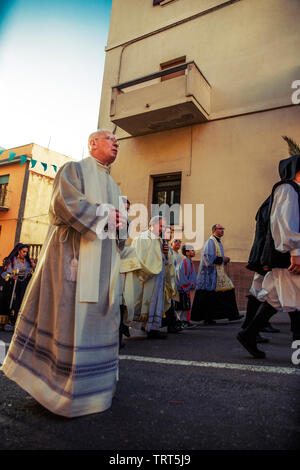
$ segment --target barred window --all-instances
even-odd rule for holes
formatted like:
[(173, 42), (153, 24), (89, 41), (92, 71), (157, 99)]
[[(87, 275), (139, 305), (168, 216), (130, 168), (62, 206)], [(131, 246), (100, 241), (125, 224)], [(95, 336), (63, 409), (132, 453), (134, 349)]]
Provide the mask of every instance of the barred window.
[(9, 175), (1, 175), (0, 178), (0, 206), (4, 207), (6, 206), (7, 192), (8, 187)]

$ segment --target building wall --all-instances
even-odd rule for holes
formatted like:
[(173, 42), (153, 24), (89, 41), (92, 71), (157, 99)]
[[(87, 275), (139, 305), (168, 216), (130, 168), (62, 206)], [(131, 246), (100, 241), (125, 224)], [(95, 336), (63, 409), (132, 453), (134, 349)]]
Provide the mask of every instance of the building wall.
[(29, 179), (24, 212), (24, 218), (20, 238), (21, 243), (34, 244), (43, 244), (45, 238), (48, 230), (49, 222), (48, 212), (53, 188), (53, 183), (56, 173), (51, 164), (57, 165), (58, 170), (64, 164), (72, 160), (71, 158), (33, 143), (32, 152), (32, 158), (49, 164), (45, 172), (42, 165), (38, 162), (29, 172)]
[[(208, 122), (173, 130), (134, 137), (117, 127), (117, 133), (120, 143), (119, 155), (111, 174), (132, 203), (139, 202), (150, 205), (152, 195), (151, 176), (180, 171), (182, 176), (181, 204), (201, 203), (205, 206), (204, 233), (207, 238), (214, 223), (223, 223), (226, 229), (223, 241), (226, 254), (231, 258), (230, 273), (235, 280), (240, 309), (245, 307), (245, 296), (251, 282), (251, 273), (244, 269), (254, 235), (254, 219), (258, 207), (269, 194), (273, 185), (278, 179), (278, 160), (288, 157), (288, 147), (281, 137), (286, 134), (300, 143), (300, 108), (292, 103), (292, 81), (300, 79), (299, 55), (300, 43), (298, 20), (300, 13), (300, 2), (293, 0), (238, 0), (234, 2), (186, 0), (176, 0), (163, 7), (152, 7), (152, 0), (127, 0), (113, 0), (113, 4), (104, 75), (98, 126), (114, 130), (114, 125), (110, 120), (111, 86), (158, 71), (161, 63), (183, 56), (189, 61), (195, 61), (211, 86), (211, 110)], [(201, 251), (197, 251), (196, 261), (200, 259)]]
[[(17, 234), (17, 242), (41, 245), (45, 238), (48, 228), (49, 220), (48, 213), (54, 179), (56, 174), (52, 164), (56, 165), (58, 170), (65, 163), (73, 159), (66, 156), (45, 148), (36, 144), (29, 144), (27, 145), (10, 149), (3, 152), (0, 158), (0, 175), (10, 174), (8, 190), (9, 192), (9, 210), (4, 212), (0, 212), (0, 223), (1, 227), (0, 240), (0, 262), (2, 262), (4, 257), (11, 251), (15, 244), (17, 225), (17, 218), (21, 220), (20, 230)], [(9, 151), (16, 153), (16, 157), (23, 155), (28, 156), (29, 161), (21, 166), (20, 162), (13, 160), (4, 166), (1, 166), (1, 162), (9, 157)], [(26, 164), (28, 167), (28, 180), (26, 191), (23, 191), (24, 180), (26, 169)], [(36, 164), (32, 169), (30, 161), (32, 159), (37, 160)], [(45, 172), (41, 162), (49, 164)], [(20, 216), (20, 205), (23, 204), (24, 208)]]
[(279, 160), (287, 156), (287, 144), (282, 140), (282, 135), (292, 135), (300, 143), (300, 106), (294, 106), (256, 114), (252, 114), (193, 126), (192, 135), (190, 127), (127, 139), (121, 141), (119, 155), (111, 173), (116, 182), (120, 185), (122, 192), (133, 202), (148, 205), (151, 180), (151, 176), (173, 172), (182, 172), (181, 204), (204, 204), (205, 224), (205, 238), (209, 236), (211, 226), (215, 223), (222, 223), (225, 227), (224, 245), (227, 255), (235, 262), (246, 262), (255, 230), (255, 215), (259, 206), (269, 194), (273, 185), (279, 178), (277, 169)]
[(49, 219), (48, 214), (53, 185), (53, 179), (30, 171), (29, 176), (28, 188), (24, 213), (24, 219), (22, 224), (22, 228), (20, 236), (20, 242), (28, 244), (42, 244), (45, 238), (48, 229)]
[[(151, 1), (128, 0), (127, 4), (121, 0), (113, 0), (110, 33), (107, 48), (99, 121), (101, 127), (111, 126), (109, 115), (110, 106), (111, 86), (158, 71), (161, 63), (186, 55), (186, 61), (195, 61), (212, 87), (212, 107), (210, 120), (282, 106), (291, 105), (292, 81), (299, 79), (300, 68), (298, 61), (300, 42), (297, 19), (300, 14), (300, 3), (294, 0), (263, 0), (240, 0), (228, 6), (228, 2), (186, 0), (179, 0), (164, 7), (153, 7)], [(170, 24), (170, 28), (143, 39), (143, 34), (158, 30)], [(175, 27), (171, 26), (189, 17), (195, 18)], [(129, 135), (118, 128), (119, 137)], [(208, 8), (219, 5), (224, 7), (212, 11)], [(122, 10), (126, 7), (127, 15), (122, 17)], [(197, 12), (204, 16), (193, 17)], [(130, 38), (133, 42), (123, 44)]]

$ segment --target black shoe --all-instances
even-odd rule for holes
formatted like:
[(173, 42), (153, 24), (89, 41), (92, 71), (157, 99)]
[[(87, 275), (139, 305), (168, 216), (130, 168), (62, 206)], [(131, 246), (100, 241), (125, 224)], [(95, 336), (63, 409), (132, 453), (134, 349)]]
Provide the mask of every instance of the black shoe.
[(182, 331), (182, 328), (176, 325), (169, 325), (168, 328), (168, 333), (178, 333)]
[(265, 353), (257, 348), (256, 341), (257, 334), (261, 331), (262, 327), (268, 325), (270, 319), (277, 311), (276, 309), (266, 302), (263, 302), (259, 308), (255, 316), (247, 328), (239, 332), (237, 336), (238, 341), (248, 350), (251, 355), (258, 358), (265, 358)]
[(252, 338), (247, 335), (246, 331), (242, 330), (244, 331), (239, 332), (237, 336), (237, 339), (242, 345), (253, 357), (258, 358), (265, 358), (265, 353), (257, 348), (255, 339), (253, 342)]
[(212, 320), (204, 320), (204, 324), (207, 325), (215, 325), (218, 323), (216, 321)]
[(280, 333), (280, 330), (276, 328), (275, 329), (272, 325), (269, 325), (265, 326), (266, 327), (260, 329), (260, 332), (271, 333)]
[(166, 339), (167, 337), (167, 335), (163, 333), (158, 330), (149, 330), (151, 331), (147, 333), (147, 338), (150, 339)]
[(3, 331), (10, 332), (14, 332), (15, 326), (11, 324), (5, 324), (3, 329), (5, 330)]
[(129, 327), (125, 325), (122, 323), (120, 326), (120, 330), (122, 334), (123, 334), (127, 337), (130, 337)]
[(264, 337), (263, 337), (258, 333), (256, 337), (256, 343), (269, 343), (269, 339), (268, 339)]

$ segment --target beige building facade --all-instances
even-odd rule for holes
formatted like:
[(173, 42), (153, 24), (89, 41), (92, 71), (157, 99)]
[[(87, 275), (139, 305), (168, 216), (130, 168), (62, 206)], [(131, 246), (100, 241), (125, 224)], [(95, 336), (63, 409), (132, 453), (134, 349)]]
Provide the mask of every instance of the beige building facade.
[(54, 179), (57, 172), (64, 163), (73, 159), (37, 144), (33, 143), (15, 148), (8, 149), (1, 153), (0, 162), (0, 263), (4, 259), (18, 242), (30, 245), (30, 254), (36, 258), (45, 238), (48, 229), (49, 221), (48, 213)]
[[(238, 0), (232, 1), (210, 0), (164, 0), (160, 2), (149, 0), (113, 0), (98, 126), (115, 131), (120, 143), (119, 157), (112, 170), (112, 176), (132, 203), (144, 203), (150, 211), (150, 203), (157, 202), (204, 205), (203, 239), (209, 237), (213, 223), (222, 223), (226, 229), (223, 243), (226, 255), (232, 259), (228, 270), (236, 286), (240, 308), (244, 308), (252, 275), (245, 267), (254, 235), (256, 210), (270, 192), (273, 184), (278, 180), (278, 161), (288, 156), (288, 146), (281, 136), (286, 135), (300, 143), (300, 110), (299, 103), (300, 71), (299, 63), (300, 39), (298, 20), (300, 13), (300, 2), (293, 0)], [(201, 250), (197, 250), (196, 260), (200, 260)]]

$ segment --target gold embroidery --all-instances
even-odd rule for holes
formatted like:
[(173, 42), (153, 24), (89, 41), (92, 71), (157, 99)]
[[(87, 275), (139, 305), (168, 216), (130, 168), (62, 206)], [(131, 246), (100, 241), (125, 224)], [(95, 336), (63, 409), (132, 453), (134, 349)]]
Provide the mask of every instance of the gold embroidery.
[[(225, 264), (220, 264), (222, 265), (216, 265), (217, 274), (216, 291), (224, 291), (229, 290), (234, 288), (234, 286), (231, 280), (225, 272), (224, 265)], [(221, 249), (219, 244), (213, 235), (210, 237), (213, 241), (215, 246), (216, 257), (222, 257)]]

